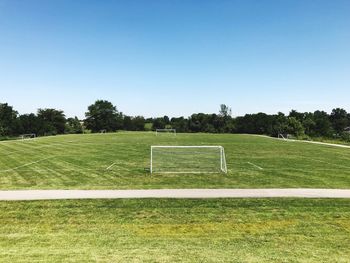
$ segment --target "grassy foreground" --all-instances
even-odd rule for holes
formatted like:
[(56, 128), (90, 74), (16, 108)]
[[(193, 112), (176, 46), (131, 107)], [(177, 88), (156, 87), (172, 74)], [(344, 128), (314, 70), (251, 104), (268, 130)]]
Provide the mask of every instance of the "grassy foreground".
[[(185, 134), (156, 136), (150, 132), (121, 132), (112, 134), (66, 135), (40, 138), (28, 141), (8, 141), (0, 143), (0, 189), (136, 189), (159, 188), (262, 188), (285, 187), (350, 188), (350, 150), (341, 148), (295, 142), (289, 142), (251, 135), (217, 134)], [(228, 174), (155, 174), (151, 176), (145, 169), (149, 167), (151, 145), (222, 145), (225, 149), (227, 160)], [(111, 164), (115, 164), (108, 170)]]
[(348, 262), (350, 255), (350, 200), (314, 199), (218, 199), (210, 200), (184, 200), (150, 199), (144, 200), (38, 201), (32, 202), (0, 202), (0, 262)]

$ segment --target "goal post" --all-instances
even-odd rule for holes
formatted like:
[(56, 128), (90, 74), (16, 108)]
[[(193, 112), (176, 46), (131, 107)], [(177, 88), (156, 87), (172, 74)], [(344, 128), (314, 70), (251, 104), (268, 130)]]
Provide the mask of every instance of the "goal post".
[(160, 134), (165, 134), (163, 133), (168, 134), (172, 134), (176, 136), (176, 129), (156, 129), (156, 136), (158, 136)]
[(227, 168), (224, 148), (221, 146), (151, 146), (150, 159), (150, 172), (153, 173), (227, 173)]
[(286, 140), (287, 135), (285, 134), (279, 133), (278, 136), (279, 140), (280, 139)]

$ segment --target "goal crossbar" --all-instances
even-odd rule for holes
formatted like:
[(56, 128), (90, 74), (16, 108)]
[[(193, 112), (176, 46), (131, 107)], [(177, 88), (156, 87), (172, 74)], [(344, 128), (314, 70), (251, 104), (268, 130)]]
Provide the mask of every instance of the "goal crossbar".
[(161, 145), (163, 146), (151, 146), (151, 148), (219, 148), (223, 146), (167, 146)]

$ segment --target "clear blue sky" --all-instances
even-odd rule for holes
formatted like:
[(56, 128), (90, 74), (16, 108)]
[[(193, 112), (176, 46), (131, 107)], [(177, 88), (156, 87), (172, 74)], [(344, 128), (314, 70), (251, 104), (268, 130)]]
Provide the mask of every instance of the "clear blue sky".
[(22, 0), (0, 0), (0, 102), (8, 102), (21, 113), (35, 112), (38, 107), (52, 107), (64, 110), (67, 116), (83, 117), (87, 107), (97, 99), (111, 100), (124, 114), (151, 116), (186, 116), (195, 112), (217, 112), (221, 102), (231, 106), (234, 115), (257, 112), (273, 113), (280, 111), (287, 113), (292, 109), (311, 111), (318, 109), (329, 111), (334, 107), (343, 107), (350, 112), (350, 1), (316, 0), (267, 1), (181, 0), (107, 1), (47, 0), (40, 1)]

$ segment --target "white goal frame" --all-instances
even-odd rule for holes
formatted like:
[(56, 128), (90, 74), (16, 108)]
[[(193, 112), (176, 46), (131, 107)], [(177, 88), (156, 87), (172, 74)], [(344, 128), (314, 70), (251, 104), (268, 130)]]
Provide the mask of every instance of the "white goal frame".
[(162, 132), (167, 133), (173, 133), (175, 137), (176, 135), (176, 129), (172, 129), (173, 128), (169, 129), (157, 129), (155, 130), (156, 134), (157, 137), (159, 132), (164, 133)]
[(107, 131), (106, 129), (102, 129), (101, 131), (100, 129), (100, 134), (104, 134), (108, 132)]
[[(220, 150), (220, 171), (226, 174), (227, 173), (227, 169), (226, 158), (224, 148), (223, 146), (212, 146), (214, 145), (206, 146), (167, 146), (161, 145), (163, 146), (156, 145), (158, 146), (151, 146), (150, 157), (150, 174), (155, 173), (154, 169), (153, 168), (153, 150), (157, 148), (186, 148), (199, 149), (207, 148), (209, 149), (216, 148)], [(197, 171), (189, 172), (175, 172), (171, 171), (173, 172), (159, 172), (162, 173), (214, 173), (212, 172), (201, 172), (203, 171), (195, 172)]]
[(293, 136), (290, 134), (283, 134), (279, 133), (278, 136), (279, 139), (288, 140), (293, 140)]
[(21, 140), (25, 140), (34, 139), (36, 138), (36, 134), (34, 133), (30, 133), (28, 134), (23, 134), (19, 136)]

